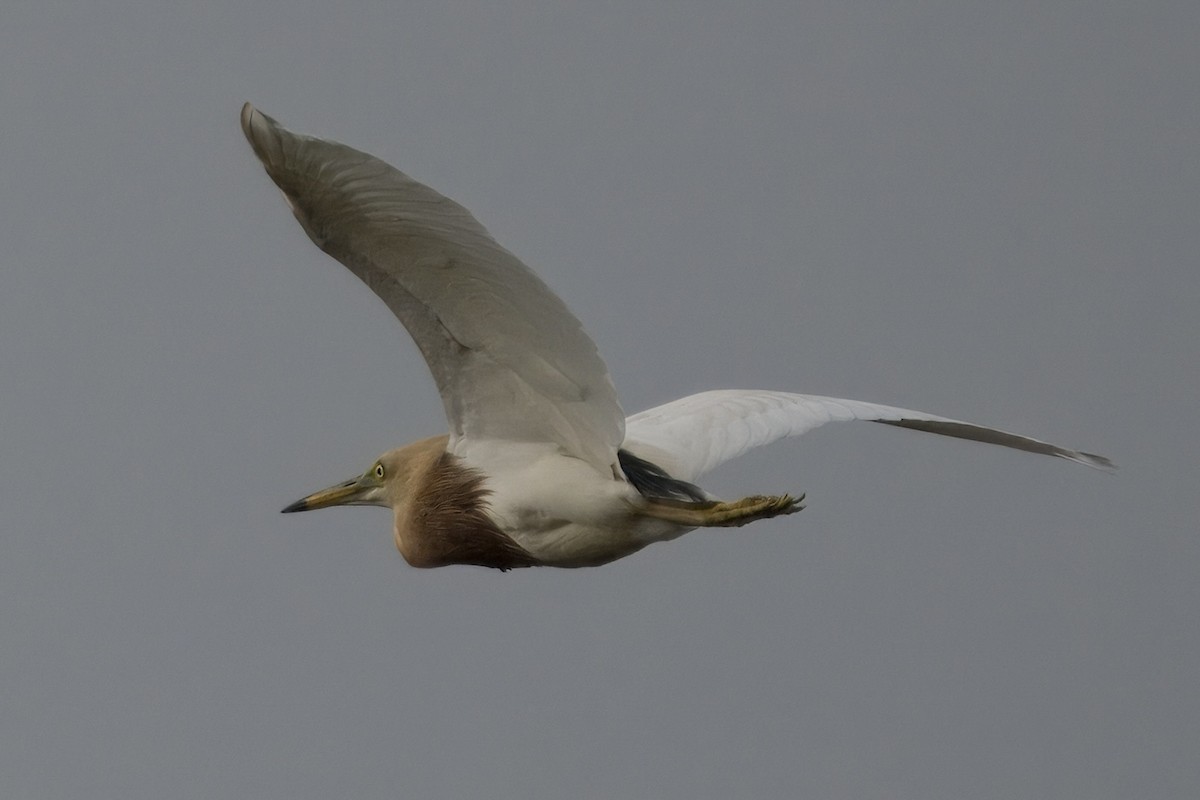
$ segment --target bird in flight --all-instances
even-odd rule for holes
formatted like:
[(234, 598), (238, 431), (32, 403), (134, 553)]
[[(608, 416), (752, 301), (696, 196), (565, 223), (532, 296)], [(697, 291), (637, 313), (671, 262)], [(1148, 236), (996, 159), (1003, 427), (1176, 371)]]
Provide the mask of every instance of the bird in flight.
[(991, 428), (906, 409), (846, 399), (761, 390), (719, 390), (699, 393), (626, 417), (598, 349), (566, 306), (528, 267), (501, 246), (466, 209), (373, 156), (338, 143), (292, 133), (247, 103), (240, 120), (250, 145), (312, 242), (355, 274), (388, 306), (414, 339), (435, 379), (450, 431), (384, 453), (362, 475), (310, 495), (282, 510), (295, 512), (339, 505), (379, 505), (393, 510), (395, 544), (409, 565), (427, 568), (466, 563), (505, 570), (530, 566), (581, 567), (602, 565), (700, 527), (732, 527), (801, 511), (804, 495), (758, 495), (723, 502), (694, 483), (707, 471), (754, 448), (836, 421), (863, 420), (1010, 447), (1103, 469), (1113, 467), (1109, 459)]

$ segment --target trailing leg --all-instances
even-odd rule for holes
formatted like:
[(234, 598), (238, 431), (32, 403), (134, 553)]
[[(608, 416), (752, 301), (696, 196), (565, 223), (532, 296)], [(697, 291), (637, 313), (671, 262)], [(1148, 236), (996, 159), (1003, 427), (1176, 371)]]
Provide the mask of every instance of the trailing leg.
[(737, 527), (759, 520), (795, 513), (803, 509), (804, 494), (794, 497), (785, 494), (777, 496), (755, 495), (732, 502), (709, 501), (695, 502), (657, 498), (647, 499), (642, 511), (647, 516), (691, 527)]

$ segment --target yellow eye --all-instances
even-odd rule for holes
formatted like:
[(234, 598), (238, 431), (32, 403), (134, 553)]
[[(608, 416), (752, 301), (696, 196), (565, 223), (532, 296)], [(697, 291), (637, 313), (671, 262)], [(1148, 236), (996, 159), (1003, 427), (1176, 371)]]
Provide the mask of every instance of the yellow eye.
[(384, 478), (385, 472), (383, 465), (381, 463), (377, 463), (374, 468), (374, 474), (376, 478), (381, 480)]

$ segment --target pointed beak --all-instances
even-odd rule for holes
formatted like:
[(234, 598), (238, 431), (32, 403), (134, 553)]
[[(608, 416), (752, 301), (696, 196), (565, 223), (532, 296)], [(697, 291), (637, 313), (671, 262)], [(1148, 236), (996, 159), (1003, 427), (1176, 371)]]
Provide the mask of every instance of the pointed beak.
[(282, 509), (282, 513), (293, 513), (340, 505), (359, 504), (363, 502), (363, 496), (370, 487), (364, 484), (362, 478), (357, 478), (336, 485), (309, 495)]

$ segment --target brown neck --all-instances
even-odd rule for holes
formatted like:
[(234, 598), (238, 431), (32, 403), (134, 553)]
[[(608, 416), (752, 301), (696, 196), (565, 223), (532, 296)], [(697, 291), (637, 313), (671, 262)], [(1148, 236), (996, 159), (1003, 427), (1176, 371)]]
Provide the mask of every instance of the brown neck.
[(485, 513), (487, 493), (482, 474), (463, 465), (457, 457), (445, 451), (446, 436), (413, 444), (412, 467), (417, 480), (410, 498), (396, 508), (395, 535), (397, 547), (407, 562), (414, 567), (429, 568), (457, 564), (471, 564), (504, 570), (538, 565), (538, 561), (496, 526)]

